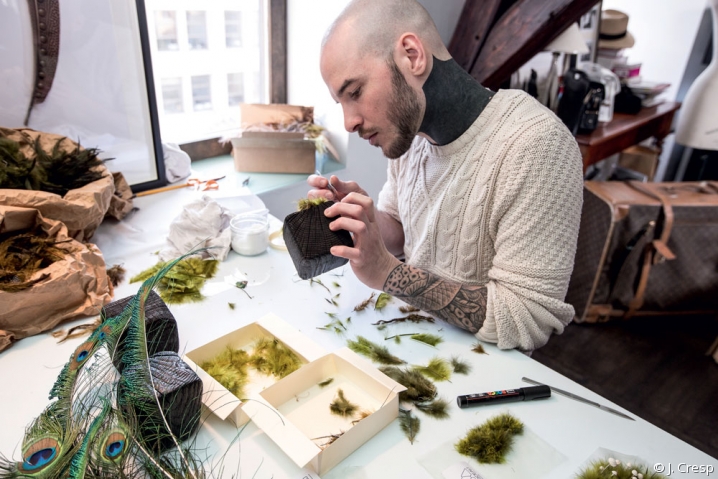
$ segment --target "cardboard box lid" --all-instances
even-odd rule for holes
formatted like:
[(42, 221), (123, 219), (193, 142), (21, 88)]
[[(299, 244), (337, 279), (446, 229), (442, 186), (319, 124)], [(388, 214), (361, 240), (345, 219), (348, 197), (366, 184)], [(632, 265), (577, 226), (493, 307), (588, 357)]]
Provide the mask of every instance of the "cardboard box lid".
[(317, 148), (314, 141), (310, 139), (298, 138), (300, 139), (268, 137), (248, 137), (244, 136), (240, 137), (231, 138), (231, 142), (234, 149), (292, 149), (309, 150), (313, 151)]

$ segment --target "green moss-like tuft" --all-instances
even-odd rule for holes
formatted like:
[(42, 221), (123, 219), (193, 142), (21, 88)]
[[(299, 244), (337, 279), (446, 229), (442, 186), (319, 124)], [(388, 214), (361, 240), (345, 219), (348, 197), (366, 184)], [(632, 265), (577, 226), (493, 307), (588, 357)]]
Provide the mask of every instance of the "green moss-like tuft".
[(506, 455), (510, 452), (513, 442), (514, 436), (523, 433), (523, 424), (512, 415), (506, 413), (489, 419), (483, 424), (468, 431), (467, 435), (455, 445), (456, 450), (463, 455), (473, 457), (481, 463), (504, 463)]
[(304, 211), (309, 209), (320, 205), (328, 201), (326, 198), (320, 198), (315, 198), (311, 199), (307, 198), (300, 199), (298, 202), (298, 211)]
[(334, 414), (344, 417), (348, 417), (353, 415), (360, 407), (352, 403), (346, 398), (342, 389), (337, 389), (337, 396), (330, 404), (330, 411)]
[(640, 473), (643, 479), (668, 479), (663, 475), (652, 471), (649, 467), (642, 464), (631, 464), (617, 463), (611, 459), (614, 465), (610, 465), (609, 460), (604, 460), (592, 462), (587, 468), (575, 476), (576, 479), (599, 479), (603, 478), (622, 479), (637, 479)]
[(255, 342), (253, 354), (250, 359), (250, 364), (258, 371), (266, 375), (270, 375), (280, 379), (285, 377), (298, 369), (302, 366), (302, 361), (297, 354), (277, 339), (268, 337), (264, 337)]
[(447, 381), (451, 376), (451, 368), (448, 362), (441, 358), (435, 357), (430, 360), (427, 366), (414, 366), (414, 370), (436, 381)]
[(406, 362), (391, 354), (386, 347), (378, 345), (361, 336), (357, 336), (357, 340), (348, 340), (347, 343), (348, 347), (358, 354), (361, 354), (369, 358), (374, 362), (386, 365), (394, 365), (403, 364)]
[[(213, 278), (219, 266), (219, 260), (205, 260), (195, 257), (189, 257), (181, 260), (161, 279), (157, 287), (157, 291), (161, 298), (168, 304), (182, 304), (201, 301), (205, 299), (200, 291), (207, 280)], [(166, 266), (169, 262), (161, 262), (131, 278), (130, 283), (140, 282), (152, 277)]]
[(381, 372), (408, 389), (399, 394), (400, 401), (405, 402), (428, 402), (434, 400), (437, 394), (436, 386), (419, 372), (409, 369), (404, 369), (393, 366), (388, 366), (379, 368)]
[(429, 402), (422, 403), (420, 402), (415, 403), (416, 407), (421, 411), (426, 414), (436, 419), (448, 419), (449, 417), (448, 410), (449, 404), (447, 400), (441, 399), (436, 399), (436, 400)]
[(244, 388), (248, 382), (248, 372), (249, 356), (247, 352), (243, 350), (228, 347), (211, 360), (200, 363), (199, 366), (229, 391), (237, 397), (244, 398)]
[(450, 361), (453, 369), (453, 373), (460, 374), (468, 375), (471, 371), (471, 365), (463, 360), (456, 356), (452, 356)]

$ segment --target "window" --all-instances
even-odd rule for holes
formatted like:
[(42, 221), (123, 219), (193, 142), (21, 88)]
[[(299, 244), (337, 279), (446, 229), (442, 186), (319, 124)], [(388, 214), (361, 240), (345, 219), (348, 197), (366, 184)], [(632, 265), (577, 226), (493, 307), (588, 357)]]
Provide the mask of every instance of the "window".
[(227, 75), (228, 95), (228, 106), (236, 106), (244, 102), (244, 77), (243, 73), (231, 73)]
[(191, 76), (192, 87), (193, 107), (195, 111), (203, 111), (212, 109), (211, 92), (211, 84), (209, 75), (203, 75), (199, 76)]
[(164, 107), (165, 114), (180, 113), (184, 111), (183, 105), (182, 78), (179, 77), (175, 78), (162, 78), (162, 95)]
[(155, 11), (155, 25), (157, 37), (157, 49), (161, 51), (175, 51), (179, 49), (177, 39), (176, 12), (172, 11)]
[(241, 23), (242, 18), (241, 11), (225, 11), (225, 24), (226, 46), (228, 48), (237, 48), (242, 46)]
[(207, 49), (207, 34), (206, 11), (186, 11), (187, 22), (188, 42), (189, 48), (194, 50), (201, 49)]

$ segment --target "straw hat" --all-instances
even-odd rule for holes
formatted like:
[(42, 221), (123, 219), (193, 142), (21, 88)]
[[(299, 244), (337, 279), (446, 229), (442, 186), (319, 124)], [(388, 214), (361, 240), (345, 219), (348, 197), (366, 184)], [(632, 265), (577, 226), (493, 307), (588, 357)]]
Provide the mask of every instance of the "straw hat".
[(633, 46), (635, 42), (634, 38), (627, 28), (629, 18), (627, 14), (617, 10), (608, 9), (602, 11), (601, 17), (599, 42), (598, 44), (599, 48), (618, 49), (629, 48)]

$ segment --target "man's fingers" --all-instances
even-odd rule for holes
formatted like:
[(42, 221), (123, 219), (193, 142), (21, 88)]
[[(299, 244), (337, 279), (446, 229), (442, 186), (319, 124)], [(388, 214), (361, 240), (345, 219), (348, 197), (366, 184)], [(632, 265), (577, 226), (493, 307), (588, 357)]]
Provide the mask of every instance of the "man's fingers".
[(336, 175), (332, 175), (330, 179), (332, 185), (338, 192), (346, 195), (347, 194), (354, 192), (362, 194), (368, 196), (364, 190), (358, 186), (358, 184), (354, 181), (344, 181), (340, 180)]
[(361, 255), (360, 251), (356, 248), (352, 248), (345, 246), (335, 246), (330, 249), (332, 255), (345, 258), (351, 261), (358, 261)]
[(334, 200), (334, 196), (331, 192), (331, 191), (323, 189), (314, 189), (309, 191), (307, 197), (310, 199), (320, 198), (324, 198), (328, 200)]
[(374, 209), (373, 200), (369, 197), (365, 195), (358, 193), (350, 193), (342, 199), (342, 204), (350, 204), (357, 205), (361, 207), (365, 213), (368, 221), (373, 222), (375, 221), (374, 214)]
[(330, 223), (330, 229), (334, 231), (340, 230), (342, 229), (348, 231), (357, 235), (365, 234), (367, 230), (367, 226), (365, 222), (360, 220), (355, 219), (346, 217), (340, 217)]
[(328, 217), (333, 217), (338, 216), (347, 217), (364, 221), (366, 215), (364, 209), (361, 205), (341, 202), (333, 205), (325, 210), (325, 215)]

